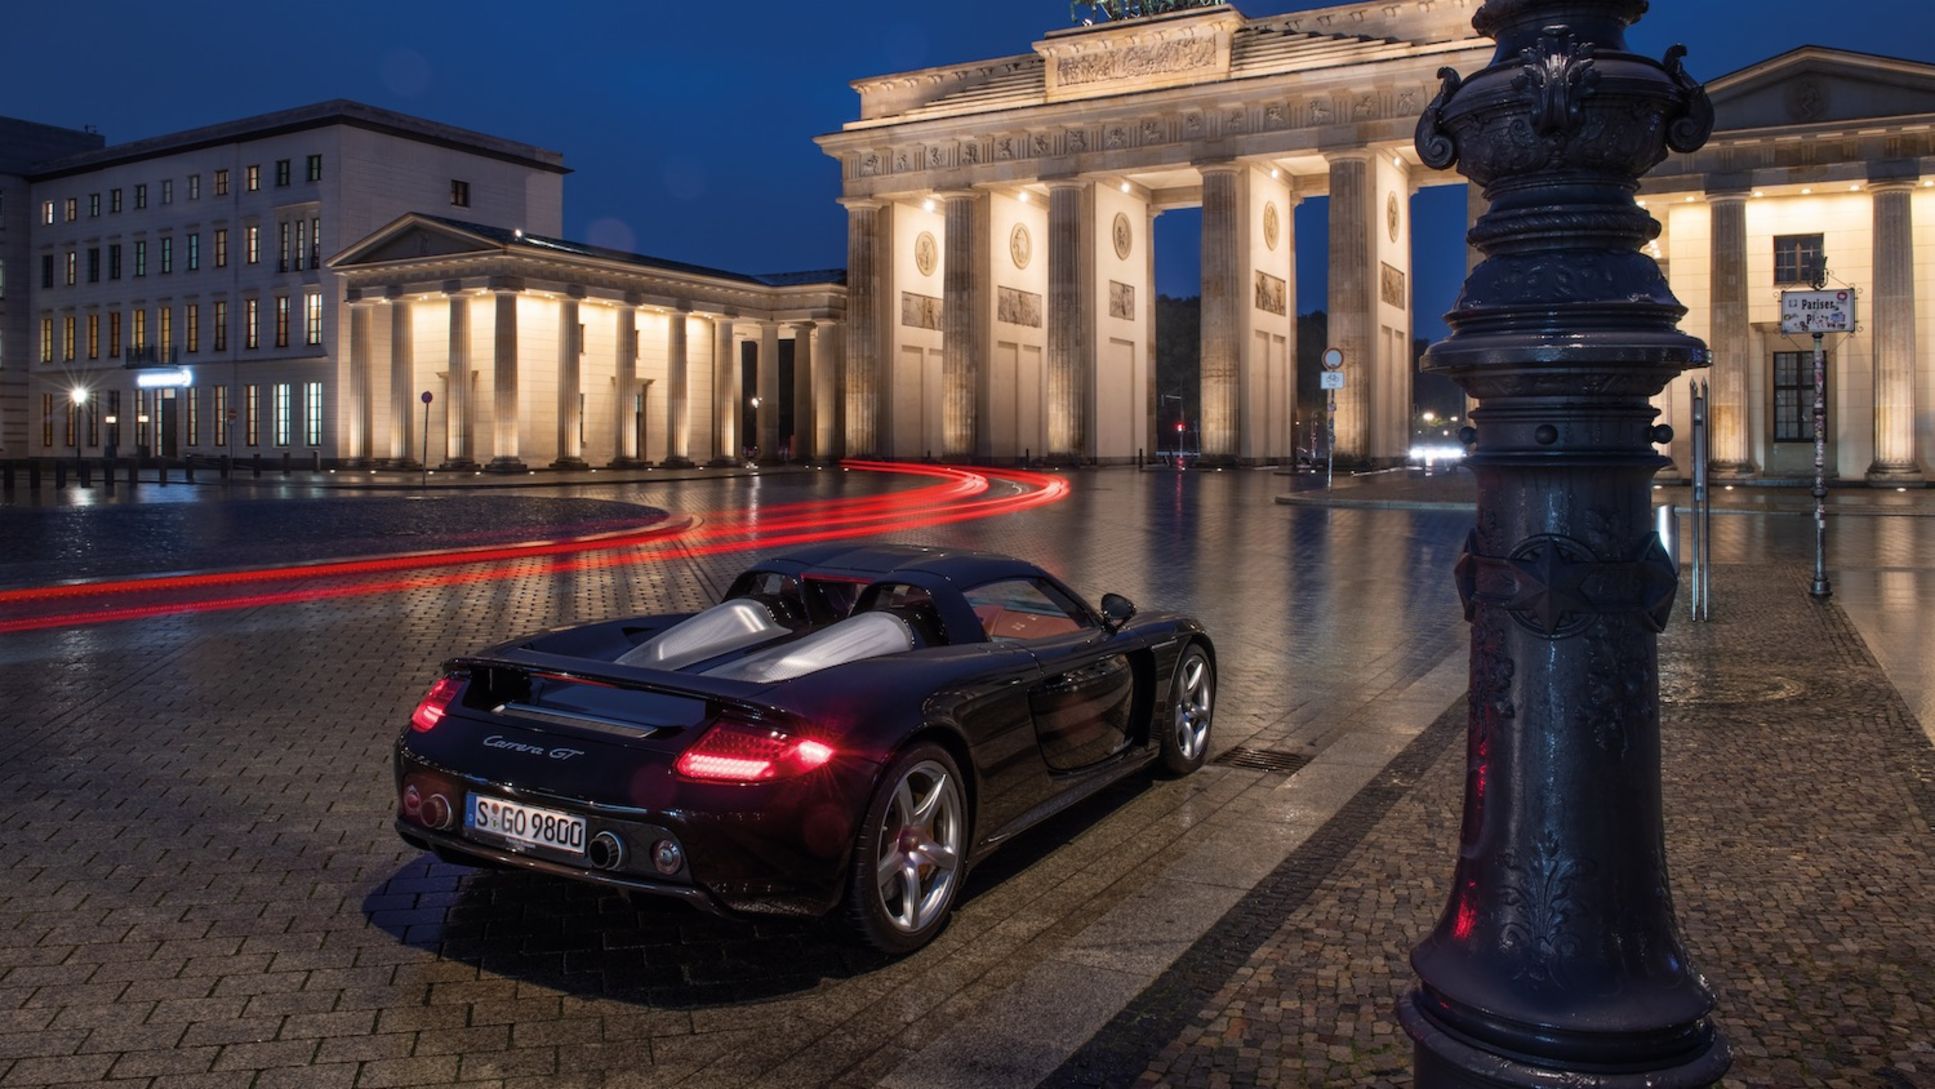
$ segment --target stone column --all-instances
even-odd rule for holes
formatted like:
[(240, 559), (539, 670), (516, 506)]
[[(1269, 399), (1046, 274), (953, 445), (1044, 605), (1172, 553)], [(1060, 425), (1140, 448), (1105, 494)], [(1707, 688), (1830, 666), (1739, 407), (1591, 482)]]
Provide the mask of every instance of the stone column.
[(821, 322), (816, 329), (813, 420), (815, 431), (813, 448), (815, 457), (824, 461), (838, 459), (842, 454), (841, 442), (845, 433), (841, 416), (843, 398), (840, 383), (843, 367), (838, 354), (845, 342), (845, 332), (839, 322)]
[(879, 201), (853, 200), (844, 202), (848, 211), (848, 294), (844, 370), (845, 451), (852, 457), (878, 456), (885, 452), (885, 437), (880, 430), (880, 401), (884, 390), (880, 353), (882, 322), (891, 316), (880, 313), (878, 294), (880, 276), (879, 239), (884, 208)]
[(565, 298), (559, 303), (558, 370), (558, 404), (557, 457), (550, 467), (558, 469), (583, 469), (588, 466), (583, 457), (581, 389), (582, 345), (580, 322), (580, 289), (574, 289), (573, 295)]
[(734, 323), (732, 317), (722, 316), (714, 319), (714, 377), (713, 388), (714, 446), (712, 464), (723, 466), (739, 465), (742, 454), (740, 438), (740, 363), (734, 336)]
[(636, 420), (638, 339), (636, 298), (630, 296), (616, 308), (615, 329), (613, 432), (611, 468), (628, 468), (641, 464), (641, 453), (637, 448), (638, 429)]
[(493, 285), (494, 317), (493, 455), (485, 471), (503, 473), (528, 471), (519, 454), (519, 434), (518, 363), (519, 341), (517, 310), (520, 287)]
[(355, 467), (367, 466), (371, 458), (372, 405), (371, 394), (371, 320), (374, 302), (358, 298), (349, 302), (350, 340), (348, 386), (348, 464)]
[(388, 466), (392, 468), (420, 468), (415, 428), (420, 408), (414, 375), (413, 306), (398, 288), (388, 292), (391, 339), (390, 348), (390, 409), (392, 421)]
[(987, 291), (987, 265), (985, 196), (972, 193), (948, 193), (944, 198), (945, 232), (942, 382), (943, 459), (966, 460), (975, 456), (979, 426), (977, 391), (978, 374), (986, 367), (985, 325), (976, 295)]
[(1754, 474), (1749, 435), (1748, 372), (1750, 351), (1745, 211), (1748, 194), (1744, 191), (1709, 194), (1711, 213), (1711, 285), (1709, 341), (1712, 353), (1711, 472), (1714, 479), (1741, 479)]
[(807, 461), (816, 457), (814, 415), (815, 401), (813, 343), (815, 323), (808, 321), (793, 324), (794, 364), (791, 394), (794, 424), (792, 434), (791, 461)]
[(1055, 460), (1079, 462), (1087, 446), (1086, 398), (1093, 371), (1093, 299), (1094, 235), (1092, 185), (1085, 181), (1064, 179), (1050, 182), (1049, 241), (1048, 347), (1046, 373), (1047, 456)]
[(781, 440), (780, 425), (781, 392), (779, 374), (779, 326), (775, 321), (760, 322), (760, 338), (756, 370), (756, 395), (758, 402), (755, 412), (759, 460), (763, 463), (778, 461)]
[(690, 447), (689, 346), (688, 326), (690, 315), (684, 308), (676, 308), (668, 314), (666, 424), (667, 456), (663, 464), (670, 467), (687, 467), (692, 464)]
[(1200, 452), (1205, 463), (1235, 463), (1241, 452), (1241, 357), (1244, 333), (1243, 308), (1249, 304), (1244, 291), (1244, 233), (1247, 229), (1247, 167), (1229, 162), (1200, 165), (1203, 182), (1200, 349), (1201, 367)]
[(1370, 212), (1374, 177), (1368, 149), (1328, 153), (1330, 169), (1328, 313), (1329, 345), (1343, 351), (1346, 386), (1336, 394), (1336, 458), (1343, 463), (1362, 463), (1372, 455), (1370, 420), (1373, 391), (1369, 387), (1377, 373), (1373, 319), (1376, 300), (1371, 257), (1373, 224)]
[(1144, 354), (1146, 383), (1145, 390), (1145, 424), (1142, 448), (1149, 458), (1154, 458), (1160, 449), (1161, 434), (1159, 426), (1160, 402), (1158, 375), (1158, 360), (1155, 249), (1155, 224), (1160, 211), (1151, 203), (1146, 206), (1144, 238), (1145, 274), (1141, 303), (1145, 324)]
[(1916, 306), (1912, 206), (1916, 179), (1908, 178), (1873, 182), (1874, 263), (1872, 297), (1874, 357), (1874, 461), (1866, 476), (1876, 486), (1894, 486), (1922, 481), (1916, 441)]
[(471, 392), (471, 325), (470, 300), (458, 286), (446, 287), (449, 311), (446, 424), (446, 457), (441, 467), (447, 469), (473, 468), (472, 435), (474, 421)]

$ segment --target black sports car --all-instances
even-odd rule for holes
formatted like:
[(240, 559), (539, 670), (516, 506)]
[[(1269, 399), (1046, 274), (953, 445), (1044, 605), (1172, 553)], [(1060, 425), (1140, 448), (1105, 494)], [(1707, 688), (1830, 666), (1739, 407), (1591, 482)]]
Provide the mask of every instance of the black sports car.
[(736, 579), (720, 604), (693, 615), (632, 618), (558, 629), (453, 660), (419, 705), (396, 748), (397, 829), (406, 841), (458, 863), (509, 865), (679, 899), (708, 911), (822, 915), (843, 907), (861, 937), (887, 952), (919, 948), (943, 927), (968, 867), (1029, 826), (1151, 763), (1181, 775), (1201, 765), (1207, 750), (1215, 679), (1213, 647), (1197, 621), (1173, 614), (1142, 614), (1123, 596), (1105, 595), (1098, 611), (1035, 565), (998, 555), (895, 546), (829, 545), (762, 562)]

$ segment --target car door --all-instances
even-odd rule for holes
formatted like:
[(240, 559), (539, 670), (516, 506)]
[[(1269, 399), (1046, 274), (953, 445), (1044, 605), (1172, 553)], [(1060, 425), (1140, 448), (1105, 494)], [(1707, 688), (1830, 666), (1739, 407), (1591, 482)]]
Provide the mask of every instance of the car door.
[(1110, 634), (1081, 606), (1052, 584), (1032, 579), (1009, 579), (990, 583), (964, 593), (991, 642), (1021, 644), (1037, 660), (1039, 671), (1029, 690), (1029, 709), (1042, 759), (1051, 772), (1074, 772), (1106, 760), (1129, 745), (1134, 686), (1131, 665)]

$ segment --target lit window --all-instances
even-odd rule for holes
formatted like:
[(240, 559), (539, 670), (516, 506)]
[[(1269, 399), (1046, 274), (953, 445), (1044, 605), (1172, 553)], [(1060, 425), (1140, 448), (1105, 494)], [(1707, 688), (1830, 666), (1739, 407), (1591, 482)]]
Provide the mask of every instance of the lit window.
[(187, 352), (192, 353), (198, 352), (200, 347), (199, 328), (199, 304), (191, 303), (185, 306), (185, 347)]
[(244, 301), (244, 348), (249, 349), (259, 348), (259, 300), (255, 298), (249, 298)]
[(214, 232), (214, 263), (216, 268), (225, 268), (228, 264), (228, 230), (224, 228), (217, 228)]
[(66, 252), (65, 263), (65, 285), (74, 286), (77, 281), (78, 260), (77, 251), (71, 249)]
[(55, 410), (54, 403), (54, 395), (50, 393), (43, 393), (43, 425), (42, 432), (43, 446), (49, 448), (53, 447)]
[(245, 260), (248, 265), (258, 264), (260, 250), (259, 225), (251, 224), (245, 227)]
[(322, 446), (323, 417), (323, 383), (319, 381), (310, 381), (305, 384), (304, 412), (305, 416), (305, 443), (311, 447)]
[(246, 445), (253, 447), (259, 445), (259, 387), (254, 384), (244, 386), (244, 425)]
[(308, 239), (308, 219), (298, 219), (295, 224), (296, 230), (296, 239), (294, 249), (294, 267), (299, 271), (303, 269), (306, 254), (309, 248)]
[(100, 216), (101, 212), (101, 196), (98, 192), (89, 195), (89, 218), (96, 218)]
[(70, 398), (64, 398), (66, 405), (65, 441), (67, 446), (78, 446), (78, 438), (76, 430), (76, 421), (78, 408)]
[(109, 199), (109, 212), (117, 214), (123, 212), (123, 191), (117, 187), (110, 190)]
[(470, 207), (470, 187), (468, 181), (452, 179), (450, 186), (450, 202), (452, 206), (461, 207)]
[(187, 237), (187, 271), (197, 271), (200, 266), (200, 237), (199, 232), (191, 232)]
[(288, 296), (278, 295), (275, 299), (275, 335), (274, 342), (276, 348), (288, 347), (290, 308), (290, 301)]
[(120, 358), (122, 349), (122, 313), (117, 310), (109, 313), (109, 358)]
[(320, 255), (321, 236), (320, 227), (320, 216), (310, 218), (310, 266), (314, 268), (321, 268)]
[(146, 330), (146, 308), (139, 308), (132, 311), (131, 338), (131, 349), (137, 358), (144, 353), (149, 346)]
[(160, 239), (160, 273), (167, 274), (172, 273), (173, 255), (172, 236), (165, 236)]
[(247, 192), (256, 192), (260, 190), (261, 174), (259, 164), (251, 164), (245, 168), (245, 187)]
[(200, 390), (197, 386), (184, 390), (187, 439), (187, 445), (192, 446), (200, 446)]
[(213, 188), (214, 195), (219, 197), (229, 195), (229, 170), (225, 168), (214, 171)]
[(285, 221), (279, 223), (279, 249), (278, 272), (284, 272), (289, 271), (291, 264), (291, 226), (289, 222)]
[(100, 393), (97, 389), (88, 392), (87, 417), (87, 446), (98, 447), (100, 443), (100, 424), (101, 420), (100, 403)]
[(200, 188), (201, 176), (197, 174), (188, 175), (187, 196), (189, 200), (196, 200), (200, 198)]
[(146, 242), (138, 239), (134, 244), (134, 262), (133, 277), (142, 277), (146, 275), (147, 264), (146, 260), (147, 248)]
[(228, 323), (227, 319), (228, 307), (227, 301), (218, 301), (212, 302), (212, 312), (213, 330), (212, 349), (217, 352), (227, 351), (228, 346)]
[(277, 383), (273, 390), (273, 411), (274, 445), (278, 447), (288, 447), (291, 443), (292, 407), (291, 403), (292, 395), (291, 385), (287, 383)]
[(1815, 395), (1813, 356), (1811, 352), (1784, 351), (1773, 353), (1774, 427), (1774, 441), (1784, 443), (1811, 443), (1813, 439), (1813, 407)]
[(54, 343), (53, 322), (51, 317), (43, 317), (41, 323), (40, 362), (44, 364), (52, 363), (54, 355)]
[(100, 325), (98, 313), (90, 313), (87, 317), (87, 357), (91, 360), (99, 359), (100, 339)]
[(291, 160), (287, 159), (276, 160), (275, 167), (275, 183), (277, 187), (287, 187), (291, 182)]
[(305, 180), (309, 182), (317, 182), (321, 180), (322, 174), (322, 165), (323, 157), (319, 154), (312, 154), (307, 156), (306, 163)]
[(320, 346), (323, 342), (323, 301), (321, 293), (312, 291), (305, 295), (305, 343), (310, 346)]
[(44, 225), (53, 225), (55, 222), (55, 203), (50, 200), (43, 202), (42, 210), (42, 221)]
[(164, 206), (173, 203), (173, 183), (172, 179), (165, 179), (161, 184), (161, 192), (160, 201)]
[(213, 407), (215, 416), (213, 430), (214, 444), (219, 447), (228, 445), (229, 426), (228, 387), (219, 385), (214, 388), (213, 399)]
[(143, 184), (138, 184), (134, 186), (134, 199), (133, 203), (136, 210), (141, 210), (147, 208), (147, 187), (145, 183)]
[(72, 314), (63, 315), (63, 362), (73, 362), (76, 358), (76, 317)]
[(78, 219), (78, 198), (70, 197), (65, 199), (65, 222), (72, 223)]
[(1775, 280), (1776, 285), (1811, 284), (1824, 255), (1824, 236), (1820, 234), (1780, 236), (1774, 238), (1774, 258)]
[(172, 333), (172, 306), (164, 304), (158, 308), (157, 314), (158, 320), (158, 361), (172, 363), (174, 359)]

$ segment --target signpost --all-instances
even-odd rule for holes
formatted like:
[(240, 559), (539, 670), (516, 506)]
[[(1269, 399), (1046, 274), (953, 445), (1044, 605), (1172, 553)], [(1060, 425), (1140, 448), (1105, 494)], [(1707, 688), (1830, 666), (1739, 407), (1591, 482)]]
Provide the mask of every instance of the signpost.
[(1815, 569), (1810, 594), (1819, 601), (1829, 598), (1832, 592), (1826, 569), (1825, 398), (1825, 365), (1824, 336), (1830, 332), (1851, 333), (1855, 327), (1855, 293), (1850, 289), (1820, 290), (1826, 279), (1825, 266), (1816, 268), (1814, 291), (1783, 291), (1781, 298), (1781, 331), (1787, 334), (1810, 334), (1813, 342), (1814, 384), (1813, 424), (1814, 443)]
[(1326, 490), (1331, 488), (1334, 476), (1334, 462), (1336, 391), (1345, 387), (1345, 376), (1342, 372), (1345, 357), (1340, 349), (1333, 347), (1326, 350), (1322, 358), (1323, 373), (1320, 377), (1320, 388), (1326, 392)]
[(426, 390), (420, 394), (420, 400), (424, 407), (424, 419), (422, 447), (423, 451), (421, 467), (420, 486), (427, 488), (429, 423), (430, 407), (434, 399), (431, 391)]

